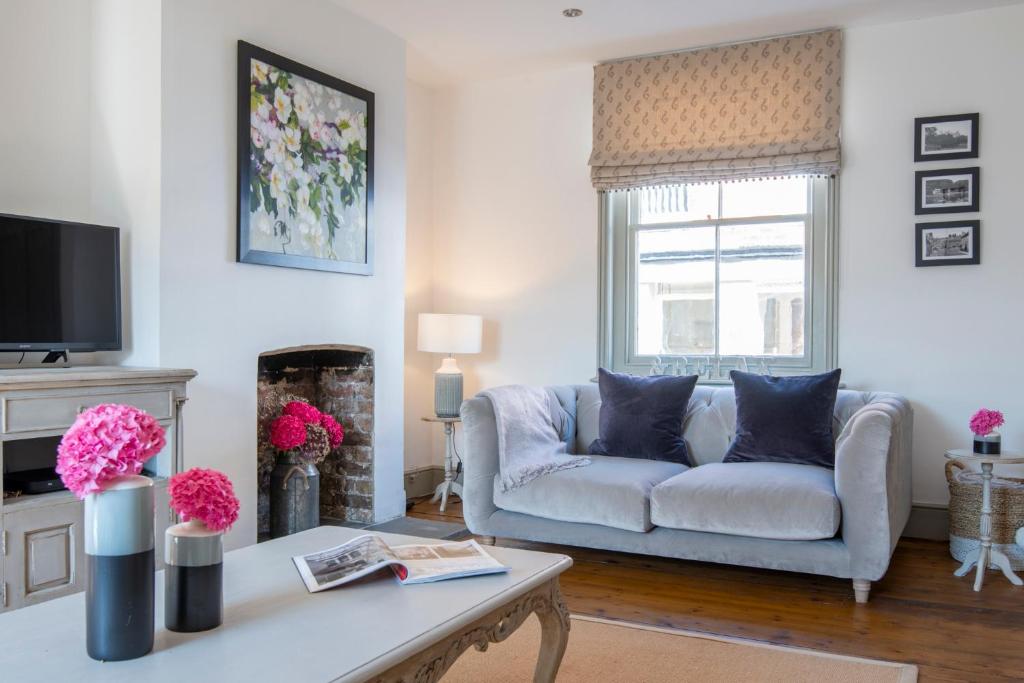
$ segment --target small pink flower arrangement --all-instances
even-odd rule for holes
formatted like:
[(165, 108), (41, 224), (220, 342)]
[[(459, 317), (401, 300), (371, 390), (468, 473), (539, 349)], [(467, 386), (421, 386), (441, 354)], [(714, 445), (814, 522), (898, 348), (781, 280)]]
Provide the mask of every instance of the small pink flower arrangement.
[(197, 520), (213, 531), (220, 532), (228, 530), (237, 520), (239, 515), (239, 502), (234, 492), (232, 483), (227, 476), (220, 472), (212, 469), (193, 468), (171, 477), (168, 486), (171, 508), (179, 514), (184, 521)]
[(115, 404), (102, 404), (81, 412), (63, 437), (59, 445), (56, 470), (67, 488), (82, 500), (89, 494), (102, 491), (108, 482), (120, 476), (140, 474), (145, 462), (162, 450), (166, 443), (165, 431), (154, 418), (145, 412), (132, 406)]
[(969, 425), (972, 432), (979, 436), (985, 436), (1004, 424), (1004, 416), (1000, 411), (996, 410), (983, 409), (978, 410), (971, 418)]
[(302, 459), (315, 464), (323, 461), (327, 455), (341, 444), (344, 438), (344, 429), (333, 417), (302, 401), (291, 401), (285, 405), (280, 416), (271, 423), (269, 430), (269, 441), (277, 449), (284, 452), (295, 451)]

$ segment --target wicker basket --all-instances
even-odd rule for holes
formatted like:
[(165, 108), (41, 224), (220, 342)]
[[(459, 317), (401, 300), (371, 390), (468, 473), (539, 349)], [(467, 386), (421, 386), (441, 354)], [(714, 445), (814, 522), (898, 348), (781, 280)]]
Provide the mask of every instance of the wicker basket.
[[(951, 555), (961, 562), (979, 548), (980, 518), (982, 503), (982, 481), (980, 473), (969, 470), (959, 461), (951, 460), (946, 462), (945, 471), (950, 493), (949, 514), (949, 534)], [(1014, 570), (1024, 570), (1024, 549), (1015, 543), (1015, 532), (1024, 525), (1024, 479), (994, 477), (991, 482), (992, 532), (992, 546), (1007, 555)]]

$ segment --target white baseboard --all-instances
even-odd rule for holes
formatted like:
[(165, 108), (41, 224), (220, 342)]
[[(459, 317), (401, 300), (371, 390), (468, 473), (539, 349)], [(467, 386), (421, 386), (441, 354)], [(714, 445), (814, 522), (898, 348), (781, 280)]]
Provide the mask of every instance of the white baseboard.
[(432, 494), (435, 489), (444, 479), (444, 468), (441, 466), (428, 466), (406, 471), (404, 477), (406, 496), (409, 498), (418, 498)]
[(949, 535), (948, 510), (945, 506), (917, 504), (912, 507), (910, 517), (902, 535), (904, 537), (943, 541), (948, 541)]

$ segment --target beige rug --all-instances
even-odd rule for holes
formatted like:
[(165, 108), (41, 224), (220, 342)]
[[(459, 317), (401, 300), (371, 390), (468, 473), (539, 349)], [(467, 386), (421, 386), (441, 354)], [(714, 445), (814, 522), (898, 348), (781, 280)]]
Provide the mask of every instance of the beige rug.
[[(676, 683), (681, 681), (720, 682), (763, 681), (794, 683), (912, 683), (917, 680), (917, 667), (910, 665), (856, 658), (727, 638), (573, 615), (569, 643), (558, 676), (559, 683), (607, 681), (622, 682)], [(443, 679), (445, 683), (507, 683), (531, 681), (540, 641), (539, 621), (532, 616), (505, 642), (490, 646), (484, 654), (472, 648), (458, 660)]]

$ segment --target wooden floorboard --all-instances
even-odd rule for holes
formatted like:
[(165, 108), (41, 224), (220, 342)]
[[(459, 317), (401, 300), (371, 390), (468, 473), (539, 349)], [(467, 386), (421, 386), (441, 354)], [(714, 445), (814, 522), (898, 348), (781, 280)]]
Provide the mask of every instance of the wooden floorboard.
[[(887, 576), (873, 585), (869, 604), (856, 605), (850, 581), (816, 576), (499, 539), (498, 545), (564, 553), (574, 558), (574, 565), (560, 581), (568, 607), (574, 613), (697, 631), (842, 654), (918, 664), (921, 681), (1024, 681), (1024, 588), (1013, 587), (997, 572), (989, 572), (982, 592), (972, 591), (972, 580), (951, 575), (959, 564), (950, 557), (946, 543), (906, 538), (899, 543)], [(437, 504), (423, 498), (410, 510), (410, 516), (453, 522), (462, 521), (461, 504), (456, 498), (442, 514)]]

